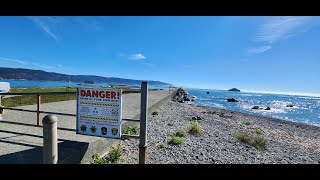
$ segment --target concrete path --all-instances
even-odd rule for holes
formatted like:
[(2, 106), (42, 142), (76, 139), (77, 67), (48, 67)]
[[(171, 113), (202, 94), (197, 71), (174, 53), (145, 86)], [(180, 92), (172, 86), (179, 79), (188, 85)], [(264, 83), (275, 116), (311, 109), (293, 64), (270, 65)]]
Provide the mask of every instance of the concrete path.
[[(42, 163), (42, 148), (43, 144), (42, 133), (42, 127), (36, 127), (36, 113), (23, 112), (7, 110), (5, 110), (0, 121), (0, 163)], [(91, 161), (92, 155), (96, 153), (103, 154), (107, 152), (108, 148), (118, 140), (81, 135), (77, 135), (75, 132), (76, 124), (76, 117), (63, 116), (57, 115), (59, 120), (58, 123), (59, 163), (83, 163)], [(123, 94), (123, 118), (137, 118), (140, 111), (140, 93)], [(75, 99), (70, 101), (66, 101), (42, 104), (40, 110), (47, 111), (69, 113), (76, 114), (76, 103)], [(162, 91), (149, 91), (149, 97), (148, 102), (149, 112), (155, 109), (171, 98), (173, 92), (169, 93), (166, 89)], [(18, 108), (36, 110), (36, 105), (30, 105), (26, 106), (21, 106)], [(46, 114), (41, 114), (41, 120)]]

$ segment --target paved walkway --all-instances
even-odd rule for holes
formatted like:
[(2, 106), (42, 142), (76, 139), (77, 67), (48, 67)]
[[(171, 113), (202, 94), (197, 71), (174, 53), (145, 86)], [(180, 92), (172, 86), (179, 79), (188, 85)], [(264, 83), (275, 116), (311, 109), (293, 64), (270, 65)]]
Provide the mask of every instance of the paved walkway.
[[(7, 110), (5, 110), (0, 121), (0, 163), (42, 163), (42, 148), (43, 144), (42, 133), (42, 127), (36, 127), (36, 113), (23, 112)], [(75, 132), (76, 124), (76, 117), (63, 116), (57, 115), (59, 120), (58, 123), (59, 163), (73, 163), (86, 162), (90, 161), (93, 154), (98, 153), (105, 153), (110, 145), (118, 140), (81, 135), (77, 135)], [(123, 94), (123, 118), (132, 118), (138, 115), (140, 111), (140, 93)], [(69, 113), (76, 114), (76, 103), (75, 99), (70, 101), (66, 101), (42, 104), (40, 110), (47, 111)], [(148, 107), (156, 108), (162, 104), (161, 102), (165, 99), (169, 99), (173, 92), (169, 93), (166, 89), (162, 91), (149, 91)], [(19, 108), (36, 110), (36, 105), (19, 106)], [(47, 114), (41, 114), (41, 120), (45, 115)]]

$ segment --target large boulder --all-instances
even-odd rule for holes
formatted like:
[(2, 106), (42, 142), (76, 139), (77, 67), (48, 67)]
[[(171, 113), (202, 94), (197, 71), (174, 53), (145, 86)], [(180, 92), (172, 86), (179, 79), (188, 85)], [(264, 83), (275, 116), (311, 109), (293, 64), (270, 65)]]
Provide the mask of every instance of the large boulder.
[(293, 107), (293, 105), (291, 104), (289, 104), (285, 107)]
[(264, 110), (272, 110), (270, 109), (272, 108), (268, 107)]
[(228, 98), (227, 101), (230, 102), (237, 102), (239, 101), (233, 98)]
[(259, 106), (255, 106), (250, 109), (259, 109)]
[(193, 115), (192, 120), (202, 120), (202, 118), (198, 116), (194, 116)]

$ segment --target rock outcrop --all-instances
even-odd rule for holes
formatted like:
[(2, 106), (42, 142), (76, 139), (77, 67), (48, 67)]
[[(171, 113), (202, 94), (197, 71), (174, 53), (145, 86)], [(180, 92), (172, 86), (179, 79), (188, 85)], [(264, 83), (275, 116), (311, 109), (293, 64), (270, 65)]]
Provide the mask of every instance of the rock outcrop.
[(239, 101), (233, 98), (228, 98), (227, 101), (230, 102), (237, 102)]
[(259, 109), (259, 106), (255, 106), (250, 109)]
[(183, 103), (186, 101), (190, 100), (187, 96), (187, 95), (186, 91), (181, 88), (180, 87), (177, 91), (177, 93), (173, 96), (172, 101)]

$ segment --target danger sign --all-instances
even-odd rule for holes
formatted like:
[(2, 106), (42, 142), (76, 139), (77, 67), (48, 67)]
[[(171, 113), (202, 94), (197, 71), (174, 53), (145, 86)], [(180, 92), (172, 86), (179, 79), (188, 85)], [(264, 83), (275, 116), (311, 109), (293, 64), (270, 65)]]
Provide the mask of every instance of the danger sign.
[(103, 88), (85, 87), (79, 87), (77, 90), (77, 134), (80, 134), (96, 136), (114, 138), (120, 138), (121, 136), (122, 102), (122, 90), (107, 89)]

